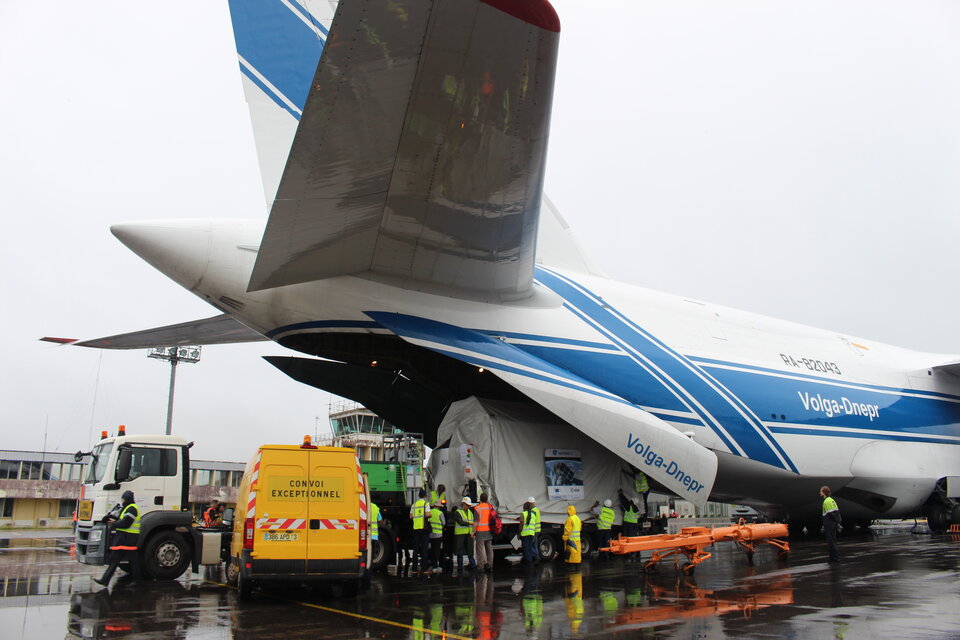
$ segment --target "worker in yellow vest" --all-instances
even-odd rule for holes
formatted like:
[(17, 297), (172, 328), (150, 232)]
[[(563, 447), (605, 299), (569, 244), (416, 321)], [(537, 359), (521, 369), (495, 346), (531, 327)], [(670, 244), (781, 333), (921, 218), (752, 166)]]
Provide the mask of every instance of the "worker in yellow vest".
[(463, 557), (467, 556), (470, 570), (477, 568), (473, 553), (474, 544), (473, 540), (474, 532), (473, 525), (476, 519), (476, 514), (473, 509), (470, 497), (464, 496), (460, 507), (454, 513), (454, 552), (458, 568), (458, 575), (463, 575)]
[(615, 513), (612, 507), (612, 502), (609, 498), (604, 500), (603, 506), (599, 508), (596, 516), (597, 524), (597, 543), (598, 557), (602, 559), (609, 557), (610, 553), (599, 550), (609, 546), (612, 533), (612, 528), (615, 518)]
[(138, 548), (141, 526), (140, 510), (134, 499), (134, 493), (128, 489), (122, 495), (122, 504), (118, 515), (114, 515), (114, 509), (104, 517), (103, 521), (107, 523), (114, 532), (111, 542), (108, 567), (103, 575), (99, 578), (93, 580), (104, 586), (108, 585), (120, 562), (126, 560), (130, 562), (132, 579), (133, 583), (139, 583), (140, 575)]
[(431, 491), (430, 504), (435, 507), (439, 504), (439, 508), (446, 511), (448, 506), (447, 498), (445, 492), (445, 485), (439, 484), (435, 490)]
[(534, 511), (533, 498), (529, 498), (524, 504), (521, 519), (520, 539), (522, 544), (523, 556), (523, 561), (531, 566), (539, 563), (539, 554), (537, 551), (536, 539), (537, 541), (536, 530), (538, 512)]
[(644, 508), (643, 513), (644, 517), (649, 517), (648, 502), (648, 496), (650, 492), (650, 486), (647, 476), (641, 471), (637, 469), (635, 474), (634, 481), (635, 492), (642, 498)]
[(633, 537), (639, 535), (639, 510), (635, 502), (627, 497), (622, 488), (618, 492), (619, 503), (623, 514), (622, 521), (623, 522), (621, 535), (624, 537)]
[(820, 488), (820, 495), (823, 499), (822, 508), (823, 527), (824, 535), (828, 544), (830, 563), (839, 563), (840, 559), (839, 548), (837, 542), (837, 533), (841, 520), (840, 512), (837, 503), (831, 496), (831, 490), (827, 485)]
[(430, 567), (429, 550), (430, 530), (428, 523), (430, 516), (430, 507), (426, 500), (426, 492), (423, 488), (418, 491), (418, 499), (410, 508), (410, 518), (412, 522), (414, 549), (414, 559), (413, 572), (419, 571), (426, 572)]
[(577, 516), (575, 507), (571, 505), (567, 507), (568, 516), (564, 524), (564, 529), (562, 537), (566, 553), (565, 562), (572, 565), (579, 565), (581, 561), (581, 534), (582, 524), (581, 519)]
[(429, 519), (430, 529), (429, 539), (430, 549), (430, 559), (433, 572), (438, 573), (442, 571), (441, 563), (444, 529), (446, 522), (445, 513), (441, 503), (438, 501), (431, 506)]

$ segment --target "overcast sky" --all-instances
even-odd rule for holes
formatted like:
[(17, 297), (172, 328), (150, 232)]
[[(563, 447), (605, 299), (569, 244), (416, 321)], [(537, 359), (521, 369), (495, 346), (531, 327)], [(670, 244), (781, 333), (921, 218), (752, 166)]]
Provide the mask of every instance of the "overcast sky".
[[(554, 0), (563, 25), (546, 189), (597, 263), (612, 277), (649, 287), (926, 351), (959, 353), (956, 249), (960, 232), (960, 2), (721, 2)], [(263, 197), (225, 0), (161, 3), (6, 0), (0, 3), (0, 195), (5, 226), (0, 253), (4, 364), (0, 378), (2, 448), (39, 449), (70, 451), (87, 447), (91, 433), (123, 423), (133, 432), (163, 432), (169, 367), (140, 353), (52, 347), (36, 340), (44, 335), (90, 338), (215, 315), (216, 311), (153, 269), (109, 235), (111, 223), (156, 218), (265, 216)], [(194, 457), (244, 461), (259, 442), (296, 442), (316, 425), (327, 431), (328, 394), (294, 382), (259, 358), (287, 352), (275, 344), (205, 347), (201, 364), (179, 367), (174, 432), (197, 442)]]

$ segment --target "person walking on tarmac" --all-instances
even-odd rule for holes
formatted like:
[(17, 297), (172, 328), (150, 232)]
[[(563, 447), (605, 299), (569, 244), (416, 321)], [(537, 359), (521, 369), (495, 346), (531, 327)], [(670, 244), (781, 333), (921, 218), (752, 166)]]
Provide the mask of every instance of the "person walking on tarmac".
[(533, 498), (529, 498), (524, 504), (522, 514), (520, 537), (522, 543), (523, 557), (523, 561), (528, 565), (532, 566), (538, 563), (539, 559), (536, 546), (536, 534), (537, 514), (534, 510)]
[(418, 493), (418, 500), (411, 506), (410, 515), (412, 522), (414, 541), (414, 572), (420, 571), (425, 572), (430, 569), (429, 551), (430, 529), (427, 524), (430, 514), (430, 508), (425, 498), (427, 493), (421, 488)]
[(443, 541), (444, 529), (446, 522), (445, 514), (443, 506), (439, 500), (431, 506), (429, 519), (430, 529), (429, 539), (430, 549), (430, 558), (434, 573), (438, 573), (442, 570), (441, 561), (441, 557)]
[(140, 510), (134, 500), (134, 493), (128, 489), (122, 495), (122, 505), (118, 515), (113, 515), (113, 510), (103, 517), (103, 522), (107, 522), (114, 533), (111, 542), (108, 567), (103, 575), (99, 578), (94, 578), (95, 582), (104, 586), (108, 585), (114, 573), (122, 560), (126, 559), (130, 562), (131, 574), (133, 583), (139, 583), (140, 579), (139, 557), (137, 552), (139, 539), (141, 518)]
[(490, 518), (494, 507), (488, 501), (488, 494), (484, 492), (479, 496), (480, 501), (475, 508), (477, 519), (474, 527), (477, 565), (487, 572), (491, 572), (493, 562), (492, 533), (490, 529)]
[(824, 533), (828, 546), (830, 563), (840, 563), (840, 555), (837, 540), (837, 536), (838, 528), (841, 522), (841, 516), (837, 503), (831, 496), (831, 491), (829, 486), (822, 486), (820, 490), (820, 495), (823, 499), (822, 508), (823, 527)]
[(371, 501), (369, 508), (370, 538), (372, 547), (376, 551), (380, 544), (379, 539), (379, 524), (383, 519), (383, 518), (378, 505)]
[(581, 561), (581, 534), (582, 524), (574, 506), (571, 505), (566, 508), (568, 516), (564, 524), (564, 530), (562, 536), (565, 552), (565, 563), (572, 565), (579, 565)]
[(458, 570), (458, 575), (462, 575), (463, 569), (463, 557), (466, 556), (468, 560), (468, 568), (472, 570), (477, 567), (473, 553), (473, 541), (474, 533), (473, 524), (477, 517), (471, 505), (470, 497), (464, 496), (461, 505), (454, 513), (454, 549)]

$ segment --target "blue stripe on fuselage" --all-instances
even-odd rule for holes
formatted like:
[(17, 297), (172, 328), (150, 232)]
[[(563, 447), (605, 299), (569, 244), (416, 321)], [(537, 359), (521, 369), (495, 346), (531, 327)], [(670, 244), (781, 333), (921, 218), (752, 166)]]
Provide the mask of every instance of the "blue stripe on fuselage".
[[(238, 53), (285, 97), (302, 112), (325, 41), (288, 7), (278, 0), (261, 0), (255, 1), (229, 0), (230, 11)], [(274, 101), (279, 99), (259, 81), (258, 84)], [(317, 24), (311, 16), (311, 22)]]
[[(574, 285), (561, 276), (538, 266), (536, 273), (538, 281), (559, 295), (585, 318), (593, 322), (626, 351), (634, 353), (669, 377), (689, 400), (693, 411), (723, 439), (725, 432), (738, 446), (731, 451), (742, 451), (745, 456), (767, 464), (796, 471), (794, 466), (759, 422), (742, 413), (744, 407), (735, 399), (722, 393), (692, 362), (664, 345), (627, 321), (624, 317), (594, 295), (585, 293), (579, 285)], [(630, 377), (622, 379), (616, 387), (609, 387), (611, 392), (623, 396), (626, 388), (634, 383)], [(590, 373), (573, 370), (578, 376), (587, 377)]]

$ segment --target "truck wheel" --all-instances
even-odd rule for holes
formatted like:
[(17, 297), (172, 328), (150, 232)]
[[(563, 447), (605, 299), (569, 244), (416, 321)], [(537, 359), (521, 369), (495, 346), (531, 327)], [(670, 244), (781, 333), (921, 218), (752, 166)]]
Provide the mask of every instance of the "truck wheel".
[(158, 580), (172, 580), (183, 574), (190, 562), (187, 545), (182, 537), (171, 531), (161, 531), (153, 536), (148, 540), (143, 553), (143, 563), (146, 575)]
[(239, 567), (239, 560), (235, 558), (229, 558), (226, 563), (225, 574), (227, 583), (233, 586), (237, 586), (240, 572)]
[(540, 534), (537, 540), (537, 550), (541, 561), (547, 561), (552, 560), (557, 551), (557, 543), (553, 536)]
[(593, 543), (591, 537), (582, 533), (581, 534), (580, 542), (581, 548), (581, 557), (586, 559), (590, 555), (593, 550)]
[(371, 563), (370, 570), (375, 571), (388, 565), (393, 557), (394, 553), (392, 542), (388, 536), (374, 541), (371, 556)]

